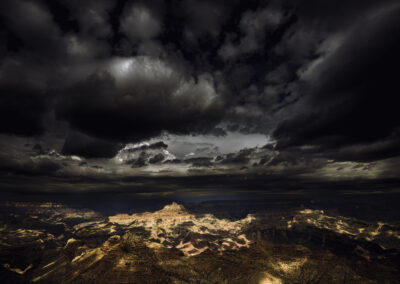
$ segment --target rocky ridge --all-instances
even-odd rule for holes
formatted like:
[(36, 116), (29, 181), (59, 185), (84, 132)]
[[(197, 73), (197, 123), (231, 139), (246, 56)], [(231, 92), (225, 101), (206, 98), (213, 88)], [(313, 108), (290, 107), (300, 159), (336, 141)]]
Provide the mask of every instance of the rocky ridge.
[(308, 279), (310, 283), (398, 283), (394, 280), (399, 278), (399, 225), (380, 222), (367, 222), (326, 212), (322, 210), (298, 209), (257, 213), (238, 220), (220, 219), (211, 214), (194, 214), (175, 202), (157, 211), (104, 217), (94, 211), (69, 207), (48, 203), (42, 204), (18, 203), (5, 205), (0, 216), (0, 280), (7, 279), (14, 283), (29, 281), (40, 283), (85, 283), (89, 282), (112, 283), (194, 283), (201, 278), (206, 283), (292, 283), (297, 279)]
[(254, 218), (250, 215), (243, 219), (236, 221), (232, 221), (224, 219), (219, 219), (211, 214), (203, 214), (197, 215), (189, 213), (183, 206), (175, 203), (166, 206), (162, 209), (153, 213), (148, 212), (130, 215), (122, 214), (109, 217), (109, 222), (127, 226), (128, 230), (132, 228), (143, 228), (150, 233), (147, 239), (151, 246), (159, 244), (168, 247), (175, 247), (179, 249), (186, 255), (194, 256), (201, 253), (208, 249), (216, 250), (221, 252), (227, 250), (237, 250), (243, 247), (249, 247), (249, 241), (243, 233), (243, 229), (246, 225), (251, 223)]

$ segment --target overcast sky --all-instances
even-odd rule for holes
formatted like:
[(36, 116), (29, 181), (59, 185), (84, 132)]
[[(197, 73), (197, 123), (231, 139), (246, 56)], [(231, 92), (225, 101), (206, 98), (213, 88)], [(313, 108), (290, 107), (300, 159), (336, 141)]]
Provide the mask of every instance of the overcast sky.
[(0, 9), (0, 188), (15, 190), (89, 190), (106, 186), (111, 188), (134, 187), (133, 177), (149, 177), (200, 178), (204, 176), (220, 176), (257, 177), (258, 181), (297, 179), (329, 182), (361, 180), (375, 182), (397, 179), (400, 166), (400, 89), (399, 85), (400, 43), (400, 4), (398, 0), (304, 1), (166, 0), (143, 1), (107, 0), (1, 0)]

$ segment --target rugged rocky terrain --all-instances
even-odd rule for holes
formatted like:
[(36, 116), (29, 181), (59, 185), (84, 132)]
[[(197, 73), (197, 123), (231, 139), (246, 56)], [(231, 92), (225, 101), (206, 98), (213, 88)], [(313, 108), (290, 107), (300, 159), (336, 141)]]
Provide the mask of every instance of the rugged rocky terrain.
[(193, 213), (176, 203), (172, 203), (157, 211), (105, 216), (90, 210), (68, 207), (61, 204), (45, 203), (6, 203), (1, 206), (0, 219), (0, 283), (7, 283), (228, 283), (400, 283), (400, 227), (394, 223), (364, 221), (353, 218), (335, 215), (322, 210), (298, 208), (255, 213), (240, 219), (228, 219), (218, 218), (211, 214)]

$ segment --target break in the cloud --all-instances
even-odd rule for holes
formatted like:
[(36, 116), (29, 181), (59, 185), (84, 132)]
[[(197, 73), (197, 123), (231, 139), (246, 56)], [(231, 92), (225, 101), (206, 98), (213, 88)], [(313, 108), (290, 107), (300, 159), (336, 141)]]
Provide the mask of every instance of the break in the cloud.
[[(349, 173), (367, 178), (394, 177), (389, 165), (396, 165), (400, 152), (400, 121), (397, 109), (399, 105), (397, 75), (400, 41), (400, 6), (396, 0), (373, 1), (357, 0), (344, 2), (307, 0), (302, 2), (288, 0), (260, 1), (161, 1), (130, 1), (3, 0), (0, 4), (0, 100), (2, 176), (26, 174), (60, 178), (68, 176), (96, 176), (115, 175), (119, 177), (147, 174), (155, 175), (242, 174), (271, 174), (283, 177), (295, 176), (349, 178)], [(137, 149), (131, 145), (160, 142), (168, 148)], [(127, 162), (118, 163), (116, 157), (127, 152), (133, 153)], [(24, 144), (41, 145), (40, 154)]]

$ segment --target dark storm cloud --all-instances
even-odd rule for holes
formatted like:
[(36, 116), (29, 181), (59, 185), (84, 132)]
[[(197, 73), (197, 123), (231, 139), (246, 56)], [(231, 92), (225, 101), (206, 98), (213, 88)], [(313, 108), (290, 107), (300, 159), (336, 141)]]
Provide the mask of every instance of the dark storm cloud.
[[(377, 12), (383, 9), (391, 9), (397, 4), (397, 0), (385, 0), (381, 1), (367, 0), (356, 0), (343, 2), (339, 2), (332, 0), (328, 0), (323, 2), (316, 0), (307, 0), (300, 2), (290, 0), (285, 3), (294, 5), (296, 8), (296, 13), (304, 25), (316, 30), (317, 29), (330, 29), (331, 31), (344, 30), (348, 29), (352, 25), (371, 13)], [(278, 3), (281, 1), (273, 1)]]
[(110, 24), (110, 14), (115, 5), (114, 1), (108, 0), (99, 1), (93, 0), (84, 1), (74, 0), (62, 0), (58, 2), (46, 0), (45, 2), (51, 10), (53, 10), (56, 15), (55, 19), (58, 19), (57, 24), (68, 31), (74, 29), (88, 36), (93, 36), (97, 38), (109, 38), (112, 34), (112, 28)]
[(52, 102), (54, 95), (53, 88), (60, 87), (68, 82), (68, 77), (65, 73), (74, 59), (72, 54), (76, 48), (75, 36), (64, 34), (45, 2), (37, 1), (0, 1), (0, 25), (1, 33), (5, 35), (5, 46), (4, 57), (0, 62), (0, 114), (2, 122), (0, 132), (25, 136), (40, 135), (46, 133), (46, 122), (52, 110)]
[(50, 60), (59, 55), (59, 53), (66, 50), (66, 42), (62, 41), (61, 32), (53, 21), (52, 16), (47, 10), (45, 6), (39, 2), (29, 1), (9, 1), (5, 0), (0, 4), (0, 8), (3, 24), (8, 31), (14, 36), (16, 40), (25, 50), (25, 52), (28, 52), (30, 57), (40, 58), (42, 60)]
[[(350, 161), (369, 163), (386, 159), (396, 159), (400, 148), (397, 70), (399, 65), (400, 15), (397, 1), (358, 0), (345, 2), (308, 0), (302, 1), (196, 1), (131, 1), (5, 0), (0, 2), (0, 120), (0, 132), (32, 139), (29, 143), (46, 145), (32, 153), (5, 158), (1, 168), (8, 173), (26, 171), (49, 176), (76, 174), (76, 164), (81, 163), (79, 171), (99, 176), (114, 173), (118, 167), (127, 166), (130, 172), (140, 169), (168, 167), (181, 170), (187, 166), (195, 174), (210, 172), (220, 166), (225, 171), (243, 169), (291, 176), (311, 173), (325, 167), (340, 168), (340, 174), (346, 171), (346, 165), (333, 163)], [(168, 159), (167, 145), (162, 142), (140, 148), (132, 161), (115, 164), (116, 159), (101, 159), (115, 156), (123, 143), (133, 143), (157, 137), (165, 132), (186, 135), (205, 134), (220, 137), (229, 136), (229, 131), (270, 135), (276, 147), (269, 143), (265, 148), (243, 149), (229, 155), (210, 145), (203, 149), (193, 150), (194, 157), (182, 150), (181, 161)], [(70, 155), (77, 155), (89, 159), (72, 161)], [(98, 158), (95, 169), (89, 158)], [(10, 147), (5, 146), (0, 152), (7, 152)], [(58, 151), (49, 154), (52, 147)]]
[[(100, 71), (93, 74), (83, 81), (79, 82), (60, 96), (57, 105), (57, 112), (59, 117), (69, 122), (74, 128), (97, 137), (116, 141), (131, 142), (138, 141), (159, 135), (163, 131), (168, 131), (172, 133), (186, 134), (191, 133), (202, 133), (212, 130), (220, 120), (223, 114), (223, 104), (214, 90), (212, 79), (207, 76), (199, 77), (195, 83), (193, 79), (184, 80), (179, 73), (161, 61), (150, 59), (144, 56), (131, 61), (116, 63), (117, 72), (126, 72), (126, 77), (122, 83), (109, 72)], [(147, 73), (141, 70), (146, 69)]]
[(0, 28), (5, 37), (5, 55), (0, 62), (0, 117), (1, 121), (0, 132), (25, 136), (41, 135), (46, 131), (42, 120), (49, 109), (50, 98), (46, 89), (49, 71), (46, 65), (53, 61), (53, 67), (66, 53), (66, 42), (62, 38), (61, 33), (44, 5), (38, 2), (28, 1), (0, 1)]
[(376, 142), (364, 144), (360, 144), (352, 145), (346, 147), (342, 147), (340, 150), (330, 154), (330, 156), (338, 160), (349, 160), (367, 162), (398, 156), (400, 155), (400, 134), (398, 131), (394, 131), (390, 136), (386, 138)]
[(240, 150), (239, 153), (233, 153), (227, 154), (225, 158), (221, 161), (221, 163), (226, 164), (246, 164), (249, 162), (250, 156), (253, 151), (253, 149), (242, 149), (244, 150)]
[(43, 116), (46, 111), (46, 106), (43, 92), (36, 86), (14, 82), (0, 83), (0, 121), (3, 121), (0, 125), (0, 132), (25, 136), (30, 136), (42, 134), (44, 131), (43, 121)]
[(202, 157), (198, 157), (194, 158), (190, 158), (185, 160), (185, 162), (190, 164), (194, 167), (207, 167), (212, 165), (212, 158)]
[(17, 157), (9, 157), (1, 156), (0, 163), (0, 176), (18, 176), (40, 176), (44, 175), (46, 176), (55, 174), (57, 171), (63, 167), (63, 165), (57, 161), (53, 161), (50, 157), (39, 159), (20, 159)]
[(164, 159), (164, 155), (160, 153), (157, 154), (153, 157), (149, 159), (149, 163), (153, 164), (162, 162)]
[[(321, 51), (321, 44), (341, 45), (339, 41), (335, 43), (334, 38), (346, 35), (358, 25), (364, 25), (364, 20), (383, 12), (393, 10), (395, 1), (376, 2), (372, 1), (352, 1), (348, 3), (338, 3), (334, 1), (326, 1), (322, 4), (317, 1), (302, 1), (302, 3), (276, 1), (268, 5), (260, 5), (243, 13), (241, 22), (244, 22), (245, 14), (253, 14), (251, 21), (255, 24), (250, 26), (254, 35), (256, 28), (261, 29), (262, 25), (258, 24), (256, 15), (273, 11), (282, 14), (281, 23), (261, 33), (265, 40), (254, 41), (254, 51), (246, 56), (235, 56), (235, 52), (240, 51), (241, 40), (246, 41), (246, 32), (241, 36), (236, 44), (231, 45), (232, 58), (238, 60), (233, 66), (229, 65), (224, 71), (224, 75), (230, 83), (229, 89), (236, 95), (229, 101), (234, 102), (234, 106), (228, 110), (228, 119), (238, 125), (245, 125), (238, 128), (244, 131), (252, 131), (269, 132), (278, 124), (294, 114), (309, 110), (293, 109), (292, 105), (304, 101), (312, 90), (301, 88), (304, 83), (301, 77), (302, 71), (313, 62), (318, 59), (322, 59), (325, 51)], [(380, 38), (373, 41), (365, 42), (364, 50), (373, 49), (372, 42), (379, 46)], [(365, 30), (366, 34), (371, 33), (376, 22), (370, 24), (370, 28)], [(259, 17), (265, 22), (267, 17)], [(326, 76), (331, 77), (328, 69)], [(352, 71), (357, 72), (353, 67)]]
[(216, 127), (210, 131), (209, 134), (213, 135), (217, 137), (225, 136), (227, 135), (226, 131), (222, 128), (218, 127)]
[(65, 140), (62, 150), (62, 154), (67, 155), (76, 155), (81, 156), (87, 158), (113, 158), (122, 147), (122, 145), (117, 143), (113, 143), (98, 139), (93, 138), (86, 135), (74, 132), (69, 134)]
[(190, 0), (188, 1), (183, 1), (181, 4), (182, 13), (184, 16), (187, 24), (184, 37), (188, 41), (197, 41), (198, 38), (205, 35), (217, 36), (220, 32), (221, 27), (226, 20), (231, 8), (221, 1), (206, 1)]
[[(12, 180), (13, 184), (2, 184), (2, 195), (13, 193), (33, 194), (67, 194), (67, 198), (71, 194), (79, 194), (79, 199), (84, 198), (88, 200), (93, 200), (94, 196), (103, 196), (108, 201), (120, 193), (123, 199), (130, 197), (136, 199), (144, 195), (152, 197), (168, 196), (174, 199), (181, 197), (194, 197), (199, 196), (217, 199), (221, 196), (234, 196), (239, 197), (243, 203), (243, 199), (264, 198), (281, 201), (274, 205), (281, 207), (289, 196), (303, 199), (307, 203), (314, 199), (318, 195), (330, 203), (340, 196), (347, 201), (351, 198), (359, 200), (366, 194), (373, 194), (373, 199), (383, 197), (375, 192), (389, 188), (398, 188), (400, 184), (399, 179), (379, 179), (375, 180), (365, 179), (327, 182), (322, 179), (311, 180), (306, 178), (293, 178), (276, 175), (210, 175), (199, 178), (195, 176), (189, 177), (133, 177), (115, 180), (103, 178), (89, 179), (83, 179), (79, 176), (75, 177), (73, 184), (70, 179), (54, 178), (44, 179), (38, 176), (30, 176), (24, 179)], [(52, 185), (56, 182), (61, 185), (55, 191)], [(389, 198), (398, 198), (398, 193), (393, 196), (388, 192)], [(130, 203), (129, 209), (133, 208)], [(349, 193), (354, 193), (352, 197)]]
[(268, 33), (276, 29), (276, 28), (282, 21), (283, 15), (281, 10), (268, 7), (254, 11), (249, 10), (243, 13), (239, 25), (240, 30), (243, 35), (237, 44), (233, 43), (228, 40), (224, 46), (219, 50), (219, 54), (224, 60), (235, 59), (241, 55), (255, 52), (264, 47), (264, 42)]
[(147, 7), (141, 3), (137, 3), (129, 6), (125, 11), (121, 19), (121, 23), (120, 24), (122, 32), (129, 38), (132, 40), (144, 40), (153, 38), (157, 36), (162, 30), (162, 24), (161, 20), (157, 18), (157, 14), (156, 14)]
[[(390, 149), (399, 142), (398, 129), (400, 122), (400, 118), (397, 114), (400, 101), (398, 95), (400, 89), (396, 79), (397, 70), (400, 63), (399, 48), (400, 50), (400, 6), (395, 9), (382, 11), (363, 20), (357, 25), (345, 36), (341, 45), (324, 59), (305, 75), (303, 91), (310, 94), (305, 100), (305, 105), (300, 109), (300, 113), (280, 124), (274, 134), (278, 141), (278, 147), (283, 148), (302, 145), (313, 145), (317, 147), (317, 151), (323, 151), (353, 144), (371, 143), (371, 149), (360, 150), (360, 160), (368, 151), (370, 157), (381, 158), (378, 153), (382, 153), (382, 158), (387, 157), (390, 150), (384, 153), (384, 143)], [(349, 154), (348, 159), (357, 159), (355, 152)], [(372, 144), (382, 139), (386, 141), (379, 146)], [(397, 155), (397, 151), (391, 151), (393, 155)], [(342, 160), (347, 156), (341, 155)], [(368, 149), (368, 144), (363, 146)]]

